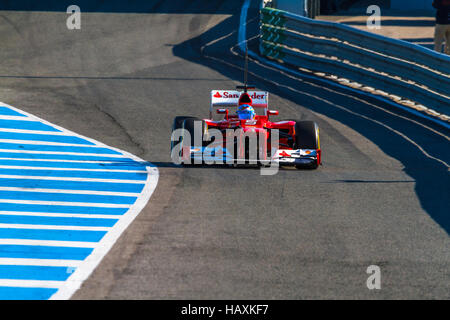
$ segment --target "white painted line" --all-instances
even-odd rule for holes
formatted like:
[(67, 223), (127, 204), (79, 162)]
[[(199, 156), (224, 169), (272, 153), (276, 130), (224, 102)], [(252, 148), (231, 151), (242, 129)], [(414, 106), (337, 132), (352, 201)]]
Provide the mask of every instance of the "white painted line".
[[(0, 191), (6, 191), (29, 192), (41, 192), (50, 193), (73, 194), (82, 194), (91, 195), (114, 196), (119, 196), (138, 197), (141, 193), (120, 192), (116, 192), (96, 191), (74, 190), (49, 189), (30, 188), (14, 187), (0, 187)], [(105, 181), (100, 181), (103, 182)], [(0, 197), (1, 199), (1, 194)]]
[(0, 115), (0, 120), (20, 120), (34, 122), (39, 122), (34, 119), (30, 117), (24, 116), (26, 117), (20, 116), (16, 116)]
[(0, 279), (0, 286), (13, 287), (39, 288), (59, 288), (63, 286), (65, 282), (63, 281), (51, 281), (29, 280), (18, 280), (4, 279)]
[(77, 260), (67, 260), (45, 259), (37, 259), (15, 258), (0, 258), (0, 265), (6, 265), (41, 266), (51, 266), (74, 267), (78, 267), (83, 261)]
[(110, 158), (127, 159), (124, 155), (110, 154), (87, 153), (78, 152), (74, 152), (44, 151), (25, 150), (21, 149), (0, 149), (0, 152), (18, 153), (29, 154), (34, 154), (41, 155), (39, 154), (54, 155), (65, 155), (86, 156), (106, 157)]
[(118, 183), (129, 184), (144, 184), (146, 180), (133, 180), (113, 179), (109, 179), (87, 178), (58, 177), (48, 176), (36, 176), (16, 175), (0, 175), (0, 178), (11, 179), (19, 179), (42, 180), (49, 180), (62, 181), (95, 182), (109, 183), (113, 183), (120, 184)]
[(88, 214), (69, 214), (51, 213), (31, 212), (27, 212), (5, 211), (0, 211), (0, 215), (5, 215), (26, 216), (47, 217), (54, 217), (75, 218), (84, 218), (89, 219), (87, 218), (100, 219), (120, 219), (121, 215), (110, 215)]
[[(64, 136), (71, 137), (67, 133), (58, 131), (44, 131), (40, 130), (24, 129), (1, 128), (0, 128), (0, 132), (18, 133), (35, 134), (47, 135), (56, 136)], [(34, 122), (39, 123), (39, 122), (34, 121)], [(76, 146), (80, 146), (79, 144)], [(30, 118), (25, 118), (28, 119)]]
[(68, 206), (89, 207), (112, 208), (130, 208), (130, 205), (124, 204), (114, 204), (92, 203), (74, 202), (52, 201), (46, 201), (24, 200), (10, 200), (0, 199), (0, 203), (19, 204), (26, 204), (49, 205), (57, 205)]
[(430, 121), (446, 128), (450, 130), (450, 124), (430, 116), (424, 114), (414, 109), (403, 106), (383, 97), (376, 95), (360, 90), (355, 89), (351, 87), (345, 86), (335, 82), (325, 79), (318, 77), (316, 77), (301, 73), (283, 66), (261, 57), (256, 53), (249, 51), (249, 56), (259, 61), (283, 71), (296, 75), (297, 77), (304, 78), (312, 80), (316, 80), (338, 88), (345, 89), (351, 92), (363, 95), (369, 97), (374, 98), (385, 103), (419, 117)]
[[(43, 141), (26, 140), (6, 139), (0, 139), (0, 142), (4, 143), (25, 144), (37, 145), (48, 146), (58, 146), (79, 147), (90, 147), (94, 148), (99, 147), (98, 145), (94, 145), (88, 144), (89, 145), (79, 144), (74, 144), (57, 142)], [(5, 130), (7, 129), (2, 129)]]
[(133, 163), (127, 164), (127, 162), (121, 161), (101, 161), (81, 160), (66, 160), (56, 159), (36, 158), (14, 158), (4, 157), (0, 156), (0, 160), (13, 160), (28, 161), (32, 162), (37, 161), (42, 161), (58, 163), (82, 163), (99, 164), (103, 164), (107, 165), (112, 164), (118, 165), (116, 164), (121, 163), (124, 165), (130, 166), (134, 165)]
[[(46, 167), (24, 166), (1, 166), (0, 164), (0, 169), (13, 169), (34, 170), (41, 170), (62, 171), (74, 171), (95, 172), (106, 172), (127, 173), (148, 173), (147, 171), (139, 170), (126, 170), (104, 169), (92, 169), (76, 168), (72, 168), (50, 167)], [(146, 180), (142, 180), (140, 181), (144, 181)]]
[(14, 245), (43, 246), (60, 247), (64, 247), (87, 248), (94, 248), (99, 244), (96, 242), (92, 242), (70, 241), (65, 241), (43, 240), (39, 240), (17, 239), (0, 239), (0, 245)]
[(0, 228), (20, 229), (27, 230), (56, 230), (79, 231), (104, 231), (108, 232), (111, 228), (112, 227), (96, 227), (80, 226), (60, 225), (62, 226), (56, 225), (43, 225), (21, 224), (16, 224), (0, 223)]

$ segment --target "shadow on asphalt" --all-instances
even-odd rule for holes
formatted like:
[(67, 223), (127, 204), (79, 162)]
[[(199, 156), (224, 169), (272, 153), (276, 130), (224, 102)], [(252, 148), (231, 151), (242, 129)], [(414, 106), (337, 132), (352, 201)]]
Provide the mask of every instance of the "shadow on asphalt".
[(241, 1), (237, 0), (222, 0), (218, 1), (200, 0), (126, 0), (111, 0), (103, 1), (81, 0), (74, 1), (70, 0), (14, 0), (12, 1), (0, 1), (0, 10), (27, 11), (43, 11), (66, 12), (67, 8), (72, 5), (76, 5), (80, 7), (81, 12), (97, 12), (120, 13), (152, 13), (175, 14), (186, 14), (190, 13), (199, 14), (230, 14), (236, 7), (241, 5)]
[(130, 80), (134, 81), (138, 80), (145, 81), (202, 81), (219, 82), (223, 82), (225, 79), (215, 78), (198, 78), (186, 77), (182, 78), (178, 77), (137, 77), (103, 76), (55, 76), (41, 76), (19, 75), (0, 75), (0, 79), (58, 79), (95, 80)]
[[(323, 82), (319, 80), (309, 80), (305, 81), (289, 78), (278, 72), (271, 71), (254, 63), (250, 63), (250, 70), (257, 78), (250, 74), (249, 81), (258, 84), (258, 88), (275, 94), (296, 104), (304, 106), (315, 112), (336, 120), (356, 131), (374, 143), (386, 154), (398, 160), (404, 167), (403, 171), (415, 181), (415, 191), (422, 207), (446, 232), (450, 234), (449, 194), (450, 186), (450, 177), (447, 166), (428, 157), (413, 144), (400, 135), (385, 127), (370, 120), (375, 120), (399, 131), (425, 149), (427, 153), (450, 164), (450, 150), (448, 140), (412, 122), (388, 114), (363, 102), (359, 103), (349, 102), (349, 98), (317, 87), (318, 85), (323, 87)], [(174, 55), (208, 67), (235, 81), (241, 82), (243, 77), (241, 69), (244, 63), (242, 58), (238, 58), (229, 52), (230, 47), (236, 46), (237, 40), (237, 31), (239, 24), (239, 10), (235, 10), (235, 14), (197, 37), (174, 46), (173, 51)], [(394, 113), (427, 125), (440, 131), (448, 137), (450, 130), (442, 128), (433, 123), (405, 112), (375, 98), (352, 92), (348, 89), (335, 87), (334, 91), (354, 96), (366, 102), (377, 105)], [(247, 39), (252, 39), (258, 32), (259, 17), (248, 23), (248, 30)], [(249, 17), (258, 16), (258, 4), (253, 0), (249, 13)], [(257, 39), (249, 41), (249, 47), (257, 53)], [(260, 79), (268, 79), (284, 86), (275, 85)], [(210, 44), (203, 52), (200, 47)], [(345, 183), (356, 183), (353, 181), (341, 181)], [(339, 106), (345, 106), (346, 110)], [(347, 110), (351, 109), (352, 113)]]
[[(159, 168), (172, 168), (183, 169), (187, 168), (204, 169), (224, 169), (228, 170), (232, 169), (247, 170), (261, 170), (262, 167), (255, 165), (239, 165), (235, 166), (226, 164), (215, 164), (207, 165), (209, 164), (187, 165), (178, 165), (171, 162), (154, 162), (150, 161), (151, 164)], [(315, 171), (312, 169), (307, 167), (303, 168), (297, 169), (293, 167), (279, 167), (279, 170), (284, 170), (307, 171)]]

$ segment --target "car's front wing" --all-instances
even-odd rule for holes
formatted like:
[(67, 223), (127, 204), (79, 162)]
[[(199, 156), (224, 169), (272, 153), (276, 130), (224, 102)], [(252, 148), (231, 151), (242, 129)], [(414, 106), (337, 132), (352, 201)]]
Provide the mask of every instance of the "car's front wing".
[(253, 159), (245, 157), (237, 157), (232, 153), (228, 152), (227, 148), (193, 147), (188, 147), (184, 149), (183, 156), (183, 160), (186, 164), (191, 159), (192, 163), (221, 164), (260, 164), (269, 165), (273, 163), (277, 163), (281, 166), (292, 166), (311, 165), (317, 162), (320, 155), (320, 150), (310, 149), (298, 149), (294, 150), (290, 149), (280, 149), (273, 152), (273, 156), (264, 158), (260, 157)]

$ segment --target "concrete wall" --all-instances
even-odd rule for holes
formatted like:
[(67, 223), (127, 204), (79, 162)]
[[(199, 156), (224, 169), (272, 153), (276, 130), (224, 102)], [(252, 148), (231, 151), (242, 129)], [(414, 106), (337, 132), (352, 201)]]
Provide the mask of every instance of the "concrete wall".
[(432, 6), (432, 4), (433, 0), (391, 0), (391, 9), (406, 10), (435, 10)]

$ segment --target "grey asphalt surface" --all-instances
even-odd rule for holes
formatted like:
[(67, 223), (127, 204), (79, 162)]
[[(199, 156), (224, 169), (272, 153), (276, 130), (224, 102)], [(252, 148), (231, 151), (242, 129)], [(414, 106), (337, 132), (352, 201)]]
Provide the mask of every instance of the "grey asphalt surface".
[[(82, 299), (450, 299), (450, 183), (448, 165), (450, 161), (449, 130), (407, 114), (375, 99), (313, 80), (292, 77), (255, 62), (250, 62), (250, 81), (260, 89), (269, 91), (271, 107), (280, 111), (279, 119), (306, 119), (318, 121), (320, 128), (324, 165), (315, 171), (286, 169), (273, 176), (262, 176), (257, 168), (181, 168), (170, 164), (169, 145), (172, 121), (176, 115), (208, 116), (210, 89), (233, 89), (242, 79), (243, 59), (235, 53), (242, 1), (206, 0), (146, 1), (146, 5), (135, 2), (132, 13), (121, 7), (102, 7), (102, 2), (82, 14), (82, 30), (66, 29), (67, 14), (44, 6), (25, 11), (0, 11), (0, 100), (81, 134), (133, 153), (159, 166), (160, 182), (148, 204), (73, 298)], [(366, 268), (377, 264), (381, 269), (381, 290), (368, 290)], [(249, 13), (247, 38), (252, 38), (257, 32), (257, 2), (253, 1)], [(250, 40), (250, 48), (255, 49), (255, 40)]]

